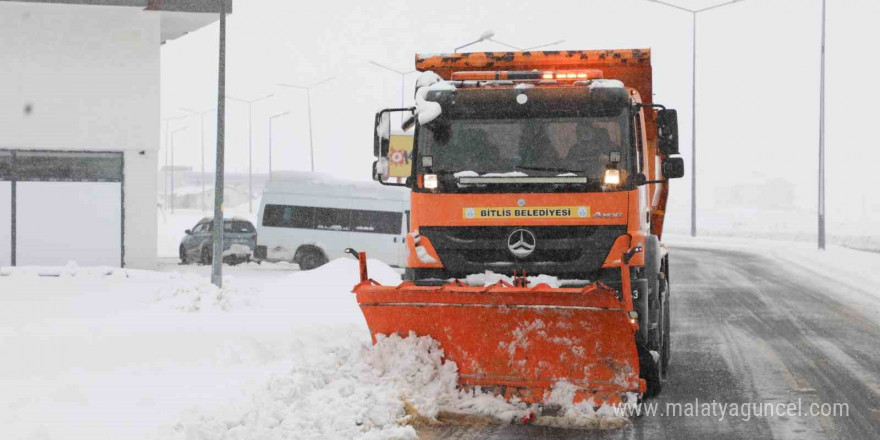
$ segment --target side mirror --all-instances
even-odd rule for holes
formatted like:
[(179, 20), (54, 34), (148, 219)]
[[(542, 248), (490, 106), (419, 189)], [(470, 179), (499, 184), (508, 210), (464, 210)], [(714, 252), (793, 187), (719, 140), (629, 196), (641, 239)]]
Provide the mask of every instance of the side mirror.
[(388, 159), (383, 157), (373, 162), (372, 169), (372, 176), (373, 180), (380, 182), (386, 182), (390, 178), (389, 174), (390, 169)]
[(188, 229), (186, 229), (185, 232), (186, 235), (192, 235), (192, 230)]
[(658, 111), (657, 117), (658, 135), (658, 143), (660, 152), (666, 155), (670, 155), (679, 154), (679, 142), (677, 116), (677, 111), (673, 109), (663, 109)]
[(401, 186), (405, 184), (389, 182), (392, 177), (399, 179), (410, 177), (412, 167), (411, 163), (414, 139), (412, 134), (392, 130), (391, 123), (392, 113), (400, 113), (404, 132), (414, 126), (414, 108), (397, 108), (395, 109), (385, 109), (378, 112), (375, 117), (374, 145), (373, 152), (377, 160), (372, 164), (372, 179), (386, 185)]
[(374, 157), (380, 157), (387, 156), (390, 140), (391, 131), (390, 120), (390, 110), (382, 110), (376, 114), (375, 119), (374, 145), (373, 150)]
[(401, 129), (406, 131), (412, 128), (415, 120), (412, 108), (398, 108), (396, 109), (385, 109), (376, 113), (375, 120), (374, 142), (373, 155), (376, 157), (387, 157), (392, 134), (391, 117), (391, 113), (402, 113), (401, 120), (403, 121)]
[(662, 170), (663, 174), (667, 179), (680, 178), (684, 176), (685, 172), (684, 160), (680, 157), (670, 157), (663, 161), (662, 166)]

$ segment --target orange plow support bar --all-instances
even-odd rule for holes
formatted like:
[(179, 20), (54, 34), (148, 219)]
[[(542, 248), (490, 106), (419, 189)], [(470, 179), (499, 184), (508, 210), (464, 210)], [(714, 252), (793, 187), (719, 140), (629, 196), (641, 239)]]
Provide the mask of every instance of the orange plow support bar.
[(635, 330), (616, 291), (601, 284), (593, 284), (583, 288), (552, 288), (543, 283), (533, 287), (518, 287), (502, 282), (486, 287), (473, 287), (454, 282), (439, 286), (418, 286), (408, 281), (398, 286), (383, 286), (366, 278), (353, 289), (375, 342), (375, 335), (396, 333), (405, 336), (411, 331), (420, 336), (429, 336), (440, 342), (446, 358), (458, 364), (460, 386), (488, 388), (508, 398), (516, 396), (526, 402), (539, 403), (548, 397), (550, 389), (556, 382), (564, 380), (578, 387), (576, 401), (593, 398), (595, 403), (619, 403), (626, 392), (644, 392), (645, 384), (639, 377), (639, 363), (634, 334)]

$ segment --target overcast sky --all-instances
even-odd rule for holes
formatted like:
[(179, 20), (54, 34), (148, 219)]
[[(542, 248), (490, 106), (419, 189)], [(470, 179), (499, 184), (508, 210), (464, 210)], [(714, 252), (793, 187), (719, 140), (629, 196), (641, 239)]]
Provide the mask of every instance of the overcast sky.
[[(290, 115), (276, 119), (273, 137), (273, 166), (277, 169), (307, 170), (309, 161), (305, 92), (277, 87), (277, 83), (311, 84), (332, 76), (336, 79), (311, 90), (316, 170), (366, 180), (370, 174), (373, 113), (380, 108), (400, 105), (400, 76), (368, 64), (369, 59), (402, 70), (413, 70), (414, 53), (451, 51), (491, 28), (497, 40), (522, 47), (565, 39), (556, 49), (652, 48), (655, 101), (679, 110), (682, 152), (687, 164), (687, 178), (673, 183), (669, 226), (683, 229), (689, 221), (690, 186), (692, 14), (642, 0), (478, 1), (359, 1), (293, 2), (285, 0), (238, 0), (228, 21), (227, 95), (248, 99), (274, 94), (272, 99), (253, 105), (253, 166), (256, 173), (268, 171), (268, 116), (290, 110)], [(707, 219), (731, 207), (718, 206), (726, 188), (745, 183), (764, 183), (778, 177), (794, 185), (793, 203), (806, 228), (815, 224), (818, 148), (819, 56), (821, 0), (747, 0), (697, 15), (697, 130), (698, 204)], [(880, 61), (876, 55), (880, 2), (873, 0), (828, 0), (827, 153), (828, 221), (880, 225), (880, 201), (874, 177), (880, 158), (874, 103), (880, 102)], [(162, 49), (162, 118), (181, 115), (180, 107), (207, 109), (216, 104), (217, 24), (165, 44)], [(244, 172), (248, 169), (248, 118), (245, 104), (227, 103), (227, 171)], [(176, 162), (200, 168), (199, 120), (195, 118), (172, 122), (173, 127), (190, 126), (175, 138)], [(213, 162), (215, 115), (205, 125), (208, 169)], [(680, 0), (675, 3), (696, 9), (720, 3), (709, 0)], [(505, 50), (491, 41), (468, 47), (471, 51)], [(407, 75), (405, 101), (411, 104), (414, 75)]]

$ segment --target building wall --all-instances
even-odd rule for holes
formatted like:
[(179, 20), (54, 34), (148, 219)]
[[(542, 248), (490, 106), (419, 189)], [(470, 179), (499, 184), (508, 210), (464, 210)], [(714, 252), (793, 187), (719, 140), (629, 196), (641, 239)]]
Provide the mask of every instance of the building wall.
[(125, 263), (127, 267), (151, 268), (155, 265), (157, 234), (156, 214), (157, 158), (160, 135), (160, 13), (132, 7), (122, 7), (0, 2), (0, 59), (3, 65), (0, 74), (0, 148), (18, 149), (120, 151), (124, 152), (125, 193), (124, 197)]

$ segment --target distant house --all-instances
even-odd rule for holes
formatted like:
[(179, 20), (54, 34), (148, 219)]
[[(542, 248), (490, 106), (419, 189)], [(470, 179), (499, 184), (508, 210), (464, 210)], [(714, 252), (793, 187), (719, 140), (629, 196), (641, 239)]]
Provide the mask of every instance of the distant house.
[[(157, 153), (160, 142), (160, 45), (218, 20), (220, 5), (216, 0), (0, 0), (0, 97), (0, 265), (56, 265), (74, 261), (81, 265), (103, 265), (147, 268), (155, 266), (157, 239)], [(226, 0), (227, 11), (231, 11), (231, 0)]]

